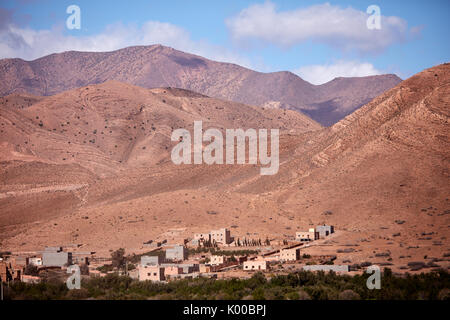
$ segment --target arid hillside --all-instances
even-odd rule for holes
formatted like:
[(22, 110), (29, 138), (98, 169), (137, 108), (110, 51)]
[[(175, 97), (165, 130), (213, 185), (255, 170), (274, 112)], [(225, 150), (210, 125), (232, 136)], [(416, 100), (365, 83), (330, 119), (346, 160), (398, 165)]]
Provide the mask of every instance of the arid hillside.
[[(202, 121), (204, 130), (211, 128), (222, 130), (226, 128), (278, 128), (283, 133), (296, 134), (322, 128), (318, 123), (295, 111), (259, 108), (211, 98), (185, 90), (168, 88), (160, 89), (146, 89), (114, 81), (80, 88), (49, 97), (39, 97), (17, 94), (6, 96), (0, 100), (0, 124), (1, 202), (0, 227), (18, 222), (38, 220), (42, 217), (69, 211), (87, 202), (87, 194), (92, 183), (98, 183), (104, 179), (115, 181), (122, 178), (128, 182), (116, 184), (109, 196), (117, 197), (117, 188), (126, 190), (139, 176), (132, 176), (133, 170), (144, 171), (143, 176), (153, 175), (169, 166), (171, 175), (174, 169), (170, 157), (172, 146), (171, 135), (174, 130), (180, 128), (192, 130), (194, 121)], [(181, 188), (183, 178), (179, 176), (178, 181), (152, 181), (156, 188), (170, 190)], [(187, 179), (183, 185), (188, 186), (192, 181)], [(16, 195), (25, 199), (17, 202)], [(205, 176), (204, 180), (212, 180), (211, 176)], [(147, 190), (134, 190), (144, 194)], [(62, 205), (56, 205), (61, 199)], [(186, 172), (191, 175), (189, 168)]]
[(319, 86), (312, 85), (290, 72), (261, 73), (233, 64), (217, 62), (159, 45), (131, 47), (111, 52), (96, 53), (92, 52), (68, 52), (54, 54), (31, 61), (26, 61), (19, 59), (0, 59), (0, 96), (15, 93), (28, 93), (38, 95), (52, 95), (83, 86), (114, 80), (147, 88), (173, 87), (186, 89), (213, 97), (247, 104), (303, 111), (316, 121), (327, 126), (335, 123), (375, 97), (399, 83), (401, 79), (394, 75), (385, 75), (356, 78), (339, 78)]
[[(450, 190), (449, 186), (450, 150), (449, 112), (450, 102), (450, 64), (443, 64), (424, 71), (404, 81), (329, 128), (323, 128), (303, 115), (292, 111), (253, 107), (205, 97), (188, 91), (176, 89), (145, 89), (116, 82), (84, 87), (46, 98), (16, 95), (5, 97), (1, 107), (1, 166), (0, 221), (1, 247), (17, 250), (30, 250), (53, 244), (75, 243), (107, 255), (109, 250), (124, 247), (129, 252), (143, 252), (143, 242), (152, 239), (167, 239), (174, 244), (198, 232), (227, 226), (236, 237), (284, 238), (322, 223), (333, 224), (338, 232), (327, 241), (301, 250), (306, 253), (337, 254), (336, 263), (359, 263), (367, 261), (381, 265), (391, 265), (394, 270), (401, 271), (409, 262), (422, 261), (449, 267)], [(174, 143), (170, 142), (171, 129), (185, 126), (190, 129), (194, 120), (203, 120), (207, 127), (228, 128), (281, 128), (280, 147), (280, 171), (274, 176), (260, 176), (259, 165), (174, 165), (168, 157)]]

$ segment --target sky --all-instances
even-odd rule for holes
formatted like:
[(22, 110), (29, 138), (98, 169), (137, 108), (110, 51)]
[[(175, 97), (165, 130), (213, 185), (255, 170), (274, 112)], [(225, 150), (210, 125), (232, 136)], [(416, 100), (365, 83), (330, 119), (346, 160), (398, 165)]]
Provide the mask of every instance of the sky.
[[(422, 70), (450, 60), (449, 22), (450, 0), (391, 0), (327, 1), (287, 0), (281, 1), (215, 0), (167, 1), (145, 0), (111, 1), (94, 0), (0, 0), (0, 58), (19, 58), (31, 60), (53, 53), (72, 50), (85, 51), (110, 51), (134, 45), (162, 44), (183, 51), (200, 55), (209, 59), (238, 64), (262, 72), (290, 71), (315, 84), (321, 84), (338, 77), (363, 76), (388, 73), (394, 73), (405, 79)], [(70, 29), (77, 20), (73, 18), (74, 11), (67, 12), (68, 6), (76, 5), (80, 10), (79, 28)], [(377, 25), (376, 11), (366, 11), (373, 4), (379, 8), (380, 18)]]

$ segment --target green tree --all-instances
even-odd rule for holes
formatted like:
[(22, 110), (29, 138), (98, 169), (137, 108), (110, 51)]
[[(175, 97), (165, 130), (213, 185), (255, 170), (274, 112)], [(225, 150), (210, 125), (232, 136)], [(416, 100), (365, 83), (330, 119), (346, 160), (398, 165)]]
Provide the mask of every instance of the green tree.
[(126, 261), (125, 254), (125, 249), (123, 248), (121, 248), (113, 252), (112, 252), (111, 256), (112, 258), (112, 264), (114, 268), (121, 269), (125, 266)]

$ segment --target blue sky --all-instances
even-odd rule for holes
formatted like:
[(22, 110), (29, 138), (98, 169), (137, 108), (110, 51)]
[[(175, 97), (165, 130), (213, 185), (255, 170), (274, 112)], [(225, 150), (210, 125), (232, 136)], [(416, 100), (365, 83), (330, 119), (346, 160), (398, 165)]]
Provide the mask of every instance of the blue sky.
[[(289, 70), (314, 83), (322, 83), (338, 76), (360, 76), (383, 73), (394, 73), (404, 78), (434, 65), (449, 61), (450, 45), (448, 40), (450, 0), (384, 1), (377, 0), (365, 1), (221, 1), (168, 1), (134, 0), (126, 1), (24, 0), (10, 1), (0, 2), (0, 58), (18, 57), (29, 60), (51, 53), (69, 50), (96, 51), (108, 51), (127, 46), (159, 43), (216, 60), (236, 63), (263, 72)], [(72, 4), (79, 5), (81, 12), (81, 30), (66, 29), (66, 8)], [(365, 11), (369, 5), (376, 5), (381, 9), (381, 30), (368, 30), (365, 22), (369, 16)]]

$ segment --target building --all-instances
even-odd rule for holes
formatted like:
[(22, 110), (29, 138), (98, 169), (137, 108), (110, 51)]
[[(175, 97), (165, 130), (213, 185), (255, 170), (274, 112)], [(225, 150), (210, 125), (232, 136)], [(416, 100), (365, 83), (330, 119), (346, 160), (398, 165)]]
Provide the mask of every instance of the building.
[(187, 259), (188, 255), (188, 249), (183, 246), (179, 245), (177, 246), (173, 246), (175, 247), (166, 250), (166, 258), (167, 260), (182, 261)]
[(30, 257), (29, 259), (28, 257), (26, 263), (27, 265), (42, 266), (43, 262), (41, 257)]
[(329, 235), (333, 233), (334, 233), (334, 226), (325, 225), (321, 225), (316, 227), (316, 232), (318, 232), (320, 238), (324, 238)]
[(210, 273), (211, 271), (211, 266), (209, 265), (204, 264), (200, 264), (199, 268), (199, 272), (202, 273)]
[(154, 266), (158, 265), (162, 263), (163, 263), (163, 258), (160, 256), (141, 256), (141, 265)]
[(184, 274), (188, 274), (196, 272), (200, 271), (199, 270), (199, 264), (185, 264), (179, 263), (181, 264), (169, 263), (164, 263), (159, 266), (166, 268), (171, 267), (177, 267), (182, 269), (182, 273)]
[(11, 279), (11, 276), (9, 270), (8, 265), (5, 261), (1, 260), (0, 263), (0, 280), (1, 282), (5, 282)]
[(179, 275), (183, 274), (183, 268), (182, 268), (178, 266), (168, 266), (164, 268), (164, 274), (166, 278), (175, 278)]
[(25, 256), (11, 256), (10, 260), (12, 264), (13, 265), (17, 267), (20, 266), (25, 267), (27, 264), (27, 257)]
[(301, 268), (305, 271), (323, 271), (327, 272), (332, 271), (339, 273), (345, 273), (349, 272), (349, 268), (348, 265), (306, 265), (308, 266), (304, 266)]
[(300, 248), (292, 248), (290, 249), (283, 249), (280, 251), (280, 255), (279, 257), (281, 261), (293, 261), (300, 260)]
[(210, 239), (210, 234), (208, 233), (195, 233), (194, 236), (194, 240), (205, 241), (209, 241)]
[(319, 232), (317, 232), (314, 228), (310, 228), (308, 232), (296, 232), (296, 241), (306, 242), (311, 241), (318, 240), (319, 238)]
[(225, 263), (227, 259), (226, 258), (225, 256), (213, 255), (210, 258), (210, 264), (213, 265), (220, 265)]
[(211, 241), (213, 242), (225, 244), (228, 244), (232, 242), (231, 237), (230, 231), (228, 229), (224, 228), (220, 229), (211, 231), (210, 234)]
[(245, 261), (243, 265), (243, 269), (246, 271), (266, 270), (268, 269), (268, 262), (264, 260), (251, 260), (249, 261)]
[(22, 275), (22, 282), (32, 284), (40, 283), (41, 282), (41, 278), (37, 276), (26, 275)]
[(22, 277), (23, 273), (23, 268), (20, 266), (14, 264), (14, 263), (3, 261), (5, 260), (0, 260), (0, 281), (2, 282), (13, 281), (17, 280), (20, 281)]
[(72, 263), (80, 265), (83, 264), (89, 265), (92, 254), (91, 252), (72, 252)]
[(47, 247), (42, 254), (42, 264), (43, 266), (52, 267), (61, 267), (65, 266), (73, 264), (72, 263), (72, 253), (68, 252), (64, 252), (61, 247)]
[(139, 268), (139, 280), (142, 281), (146, 281), (146, 280), (158, 282), (166, 280), (165, 279), (165, 268), (160, 266), (144, 266), (140, 265)]
[(139, 279), (139, 268), (138, 268), (128, 271), (127, 275), (132, 279), (140, 280)]

